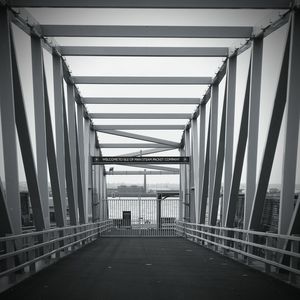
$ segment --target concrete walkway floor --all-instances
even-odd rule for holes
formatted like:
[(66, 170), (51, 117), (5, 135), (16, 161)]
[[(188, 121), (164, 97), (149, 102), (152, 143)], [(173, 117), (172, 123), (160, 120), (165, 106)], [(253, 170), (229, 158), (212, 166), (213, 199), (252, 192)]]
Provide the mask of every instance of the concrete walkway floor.
[(0, 295), (0, 299), (28, 299), (75, 300), (79, 299), (98, 300), (128, 300), (158, 300), (162, 299), (211, 300), (237, 299), (241, 300), (280, 299), (300, 299), (300, 291), (260, 272), (251, 269), (202, 247), (186, 240), (179, 238), (102, 238), (47, 268)]

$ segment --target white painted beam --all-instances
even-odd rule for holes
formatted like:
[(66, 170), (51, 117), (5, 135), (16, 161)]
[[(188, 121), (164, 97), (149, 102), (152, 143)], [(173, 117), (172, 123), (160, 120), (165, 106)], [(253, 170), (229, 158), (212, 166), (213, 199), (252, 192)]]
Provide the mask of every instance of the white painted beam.
[(175, 8), (196, 9), (194, 8), (203, 9), (279, 9), (285, 9), (289, 8), (291, 0), (262, 0), (258, 1), (240, 0), (239, 1), (233, 0), (176, 0), (118, 0), (114, 1), (108, 0), (85, 0), (85, 1), (69, 0), (7, 0), (9, 5), (17, 7), (55, 7), (62, 8), (60, 7), (71, 8), (71, 7), (78, 8), (151, 8)]
[(175, 147), (179, 147), (179, 143), (174, 142), (162, 139), (155, 138), (137, 134), (122, 131), (114, 130), (99, 130), (102, 132), (108, 134), (126, 137), (128, 138), (141, 140), (151, 142), (162, 144), (169, 146)]
[(148, 57), (146, 56), (155, 57), (224, 57), (228, 56), (228, 48), (224, 47), (117, 47), (87, 46), (89, 47), (81, 46), (63, 46), (59, 48), (61, 54), (65, 56), (137, 56)]
[(196, 105), (200, 104), (200, 98), (131, 98), (127, 97), (121, 98), (116, 98), (96, 97), (87, 97), (82, 99), (85, 104), (156, 104), (154, 105), (160, 104), (181, 105)]
[(237, 26), (128, 26), (114, 25), (110, 26), (102, 25), (42, 25), (41, 27), (44, 35), (50, 37), (131, 37), (138, 38), (136, 37), (149, 38), (248, 38), (252, 35), (253, 29), (252, 27), (244, 26), (239, 27)]
[(184, 130), (185, 126), (186, 125), (94, 125), (94, 129), (97, 131), (106, 130)]
[[(165, 148), (166, 146), (161, 144), (149, 143), (142, 144), (130, 143), (102, 143), (104, 144), (100, 144), (100, 148)], [(176, 149), (176, 147), (172, 148), (175, 149)]]
[(117, 76), (73, 76), (72, 78), (75, 84), (127, 84), (134, 85), (139, 84), (146, 85), (150, 84), (151, 85), (208, 85), (212, 83), (212, 78), (210, 77), (151, 77), (143, 77), (133, 76), (135, 77), (127, 76), (123, 77)]
[(188, 113), (91, 113), (88, 115), (92, 118), (97, 119), (189, 119), (192, 115)]

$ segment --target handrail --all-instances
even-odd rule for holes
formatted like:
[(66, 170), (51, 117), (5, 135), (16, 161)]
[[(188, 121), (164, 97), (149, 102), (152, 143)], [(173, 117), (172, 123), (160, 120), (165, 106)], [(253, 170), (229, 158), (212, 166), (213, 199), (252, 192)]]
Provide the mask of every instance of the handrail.
[(178, 221), (178, 223), (182, 223), (189, 224), (195, 226), (200, 226), (206, 228), (213, 229), (230, 231), (243, 233), (256, 235), (263, 236), (267, 236), (272, 237), (289, 240), (300, 241), (300, 236), (291, 235), (275, 234), (277, 233), (264, 232), (249, 230), (242, 229), (236, 228), (221, 227), (208, 225), (205, 224), (189, 223), (181, 221)]
[[(271, 273), (271, 265), (277, 270), (281, 269), (289, 272), (289, 282), (297, 285), (297, 278), (300, 274), (299, 263), (300, 254), (299, 252), (300, 236), (294, 236), (265, 232), (258, 232), (250, 230), (212, 226), (204, 224), (199, 224), (180, 221), (176, 221), (176, 228), (177, 234), (185, 237), (195, 242), (199, 242), (203, 245), (212, 248), (209, 246), (214, 246), (215, 251), (222, 251), (222, 253), (227, 254), (233, 251), (234, 258), (238, 259), (240, 254), (244, 261), (255, 260), (264, 263), (265, 267), (265, 272)], [(291, 244), (290, 250), (286, 250), (282, 245), (289, 241)], [(267, 239), (263, 242), (254, 240), (255, 236), (259, 236)], [(283, 263), (283, 258), (285, 256), (289, 257), (289, 265)], [(253, 249), (257, 249), (254, 253)], [(224, 252), (225, 250), (229, 252)]]
[[(64, 227), (56, 227), (51, 229), (40, 231), (35, 231), (23, 233), (15, 235), (11, 234), (4, 237), (0, 237), (0, 242), (1, 242), (14, 239), (22, 238), (30, 236), (39, 235), (47, 233), (51, 233), (53, 232), (60, 231), (77, 228), (80, 228), (94, 224), (98, 224), (102, 222), (95, 222), (97, 223), (89, 223), (77, 225), (68, 226)], [(101, 221), (103, 222), (105, 221)]]
[[(3, 248), (6, 253), (0, 255), (0, 260), (6, 260), (6, 268), (0, 273), (0, 277), (7, 276), (19, 270), (21, 270), (28, 266), (34, 265), (35, 263), (53, 255), (54, 253), (56, 255), (55, 259), (60, 258), (60, 251), (67, 249), (64, 253), (67, 254), (75, 251), (78, 247), (74, 248), (73, 246), (78, 245), (82, 246), (94, 240), (96, 236), (98, 236), (102, 233), (111, 228), (112, 224), (112, 220), (104, 220), (104, 221), (73, 226), (61, 227), (43, 231), (24, 233), (25, 234), (11, 235), (0, 238), (0, 244), (3, 244)], [(14, 256), (19, 258), (19, 264), (15, 264)], [(43, 248), (43, 252), (35, 250)], [(40, 240), (38, 235), (42, 235)]]

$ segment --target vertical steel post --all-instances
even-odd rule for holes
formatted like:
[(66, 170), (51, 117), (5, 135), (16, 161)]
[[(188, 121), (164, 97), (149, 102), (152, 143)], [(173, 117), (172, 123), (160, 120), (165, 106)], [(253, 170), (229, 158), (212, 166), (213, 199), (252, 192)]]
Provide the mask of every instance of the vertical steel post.
[(69, 213), (70, 221), (70, 225), (76, 225), (77, 223), (77, 216), (76, 203), (74, 197), (74, 187), (72, 173), (70, 146), (70, 142), (67, 116), (66, 109), (66, 103), (64, 95), (63, 96), (63, 108), (64, 136), (65, 162), (65, 166), (66, 186), (68, 198)]
[(101, 165), (99, 167), (99, 183), (100, 189), (99, 193), (100, 209), (100, 220), (103, 221), (104, 219), (104, 213), (103, 215), (104, 209), (104, 200), (103, 202), (104, 196), (104, 187), (103, 189), (104, 183), (104, 167), (105, 166)]
[[(217, 221), (217, 217), (220, 199), (221, 188), (221, 184), (223, 171), (224, 158), (225, 136), (225, 130), (226, 110), (226, 106), (227, 100), (226, 102), (227, 93), (226, 88), (227, 90), (227, 84), (225, 84), (225, 89), (222, 113), (220, 131), (219, 136), (219, 140), (217, 158), (215, 171), (214, 182), (212, 201), (211, 207), (210, 220), (210, 225), (215, 226)], [(222, 205), (221, 207), (221, 213), (222, 211)]]
[(61, 192), (58, 171), (57, 162), (55, 150), (54, 136), (53, 134), (51, 116), (50, 109), (45, 71), (43, 67), (44, 73), (43, 72), (44, 84), (45, 110), (46, 129), (47, 143), (47, 151), (48, 165), (50, 177), (53, 199), (55, 214), (55, 218), (57, 226), (62, 227), (66, 226), (66, 215), (65, 206), (63, 206), (62, 196), (60, 192)]
[(84, 171), (84, 151), (83, 146), (84, 148), (83, 141), (83, 110), (82, 105), (77, 105), (77, 122), (76, 126), (77, 130), (76, 139), (76, 150), (77, 180), (78, 196), (78, 200), (79, 218), (80, 224), (84, 224), (86, 219), (85, 214), (86, 213), (85, 208), (86, 201), (85, 200), (84, 175), (83, 177)]
[(210, 141), (210, 120), (209, 120), (206, 149), (205, 159), (204, 166), (204, 171), (202, 189), (200, 192), (199, 214), (199, 223), (201, 224), (205, 224), (206, 220), (207, 205), (208, 193), (209, 173), (209, 165)]
[(199, 132), (199, 199), (198, 212), (198, 216), (197, 223), (199, 223), (200, 219), (200, 203), (202, 202), (202, 198), (203, 181), (204, 177), (205, 159), (205, 155), (206, 147), (205, 143), (206, 125), (206, 105), (201, 105), (199, 109), (200, 109), (199, 116), (200, 127)]
[(280, 198), (279, 223), (278, 230), (280, 234), (287, 234), (290, 222), (295, 206), (295, 201), (294, 197), (295, 191), (296, 167), (299, 131), (300, 105), (300, 86), (299, 82), (300, 74), (300, 59), (299, 55), (300, 51), (300, 10), (293, 12), (291, 22), (291, 35), (290, 42), (289, 65), (288, 75), (287, 106), (287, 117), (286, 121), (284, 150), (283, 163), (282, 186)]
[(74, 86), (70, 84), (67, 84), (67, 102), (68, 124), (68, 130), (69, 140), (71, 169), (72, 175), (73, 187), (73, 191), (76, 223), (78, 222), (78, 200), (77, 177), (77, 172), (76, 149), (76, 133), (75, 106), (76, 104), (74, 94)]
[(190, 138), (190, 134), (189, 130), (185, 130), (185, 149), (186, 155), (190, 157), (190, 164), (186, 166), (186, 178), (185, 197), (185, 201), (186, 199), (185, 206), (185, 210), (184, 217), (185, 221), (190, 221), (190, 203), (191, 183), (190, 173), (191, 165), (191, 149)]
[(222, 215), (223, 217), (222, 223), (224, 226), (225, 222), (225, 216), (227, 211), (227, 207), (229, 198), (230, 188), (232, 176), (233, 158), (233, 151), (234, 129), (235, 102), (236, 82), (236, 69), (237, 57), (233, 56), (229, 58), (227, 65), (227, 93), (226, 118), (225, 141), (225, 145), (224, 176), (223, 211)]
[(276, 150), (278, 138), (280, 131), (283, 116), (287, 97), (287, 85), (288, 73), (289, 59), (290, 37), (290, 31), (289, 29), (285, 48), (284, 53), (277, 89), (276, 91), (274, 104), (270, 123), (265, 147), (258, 181), (255, 195), (250, 216), (249, 229), (257, 230), (261, 230), (261, 218), (262, 216), (264, 203), (267, 191), (272, 168), (274, 158)]
[(58, 175), (60, 186), (61, 204), (64, 212), (66, 212), (66, 186), (65, 181), (66, 183), (65, 170), (65, 157), (64, 132), (63, 109), (63, 78), (62, 59), (57, 55), (53, 53), (53, 74), (54, 96), (55, 119), (56, 137), (56, 151), (57, 167)]
[(251, 68), (250, 90), (249, 109), (248, 132), (247, 155), (246, 187), (244, 207), (244, 221), (243, 225), (244, 229), (248, 229), (251, 210), (255, 194), (256, 182), (257, 158), (258, 135), (260, 102), (261, 84), (262, 63), (263, 43), (263, 38), (257, 38), (252, 41)]
[(43, 70), (43, 55), (41, 41), (38, 37), (31, 36), (31, 41), (32, 65), (33, 82), (34, 104), (35, 121), (36, 143), (37, 174), (37, 178), (39, 187), (44, 216), (45, 225), (45, 229), (50, 229), (49, 201), (48, 184), (47, 157), (46, 132), (45, 105)]
[(1, 84), (0, 93), (0, 106), (3, 146), (4, 166), (5, 176), (3, 186), (5, 187), (7, 211), (11, 221), (11, 233), (16, 234), (21, 233), (21, 210), (19, 190), (19, 183), (16, 138), (15, 112), (12, 71), (10, 31), (10, 21), (6, 7), (0, 7), (0, 59), (1, 63), (0, 74), (0, 80)]
[(95, 156), (95, 149), (96, 151), (95, 144), (95, 131), (89, 130), (89, 151), (88, 170), (88, 206), (92, 216), (92, 220), (96, 219), (95, 218), (94, 212), (93, 189), (94, 188), (93, 183), (93, 174), (95, 171), (95, 167), (92, 166), (91, 159), (92, 156)]
[(80, 175), (80, 180), (81, 182), (79, 186), (81, 189), (81, 191), (78, 191), (78, 203), (79, 211), (80, 223), (82, 224), (86, 222), (86, 196), (85, 171), (85, 167), (84, 144), (84, 135), (83, 137), (84, 132), (83, 121), (84, 123), (83, 112), (83, 106), (78, 104), (77, 105), (77, 149), (78, 147), (77, 156), (77, 164), (78, 172), (77, 177), (79, 181), (79, 177)]
[[(185, 164), (181, 164), (180, 167), (180, 188), (179, 205), (179, 220), (182, 221), (183, 221), (184, 210), (185, 204), (185, 169), (186, 165)], [(185, 156), (185, 151), (184, 149), (180, 149), (180, 154), (181, 156)]]
[[(225, 222), (226, 227), (233, 227), (236, 210), (236, 205), (238, 200), (239, 194), (240, 183), (243, 167), (245, 153), (247, 141), (248, 131), (248, 126), (249, 104), (250, 80), (250, 67), (249, 69), (247, 79), (246, 89), (241, 121), (240, 130), (238, 140), (233, 172), (230, 191), (229, 198), (226, 215)], [(250, 63), (251, 66), (251, 60)]]
[(190, 214), (191, 222), (195, 223), (198, 218), (198, 213), (197, 209), (199, 205), (199, 163), (198, 142), (198, 136), (197, 119), (195, 118), (191, 120), (192, 145), (192, 153), (191, 158), (192, 156), (193, 172), (193, 177), (192, 175), (193, 180), (192, 184), (194, 188), (194, 196), (191, 202), (190, 203)]
[(213, 200), (212, 199), (213, 195), (214, 181), (215, 176), (217, 145), (218, 113), (218, 105), (219, 89), (219, 85), (217, 84), (213, 84), (212, 89), (211, 105), (210, 116), (210, 145), (209, 162), (210, 160), (209, 167), (209, 186), (208, 197), (209, 217), (209, 221), (211, 217), (211, 208)]
[(88, 218), (89, 214), (88, 213), (88, 209), (90, 202), (90, 190), (89, 182), (91, 161), (90, 158), (90, 120), (85, 118), (84, 119), (84, 169), (85, 189), (85, 197), (86, 201), (85, 204), (86, 218), (86, 222), (88, 222)]
[(14, 43), (13, 40), (11, 45), (12, 49), (12, 64), (14, 88), (15, 113), (16, 119), (16, 124), (19, 140), (20, 147), (22, 156), (25, 174), (32, 207), (35, 228), (38, 230), (45, 230), (45, 225), (43, 209), (40, 194), (33, 151), (30, 136), (24, 100), (18, 66)]

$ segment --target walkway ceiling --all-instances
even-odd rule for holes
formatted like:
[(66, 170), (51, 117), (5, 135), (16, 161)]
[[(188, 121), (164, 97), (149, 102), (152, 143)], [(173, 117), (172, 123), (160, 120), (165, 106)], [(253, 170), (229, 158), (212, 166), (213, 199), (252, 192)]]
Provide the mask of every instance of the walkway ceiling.
[[(287, 20), (281, 16), (291, 7), (291, 1), (283, 0), (238, 1), (230, 0), (187, 0), (183, 1), (159, 0), (103, 1), (91, 0), (80, 1), (70, 0), (11, 0), (6, 2), (18, 12), (15, 23), (22, 19), (33, 25), (36, 34), (46, 37), (44, 47), (54, 46), (55, 51), (64, 57), (65, 80), (77, 84), (77, 100), (86, 106), (86, 117), (91, 118), (98, 135), (100, 145), (106, 155), (113, 152), (112, 148), (151, 148), (150, 153), (156, 152), (155, 148), (176, 148), (181, 146), (182, 138), (182, 131), (190, 126), (190, 120), (197, 117), (199, 113), (199, 106), (208, 103), (211, 93), (210, 88), (213, 83), (219, 82), (224, 78), (227, 57), (248, 50), (252, 38), (260, 34), (267, 35)], [(121, 142), (117, 145), (111, 142), (116, 134)], [(151, 131), (157, 132), (158, 138), (146, 136)], [(133, 139), (140, 141), (133, 143)], [(147, 141), (141, 144), (140, 140)]]

